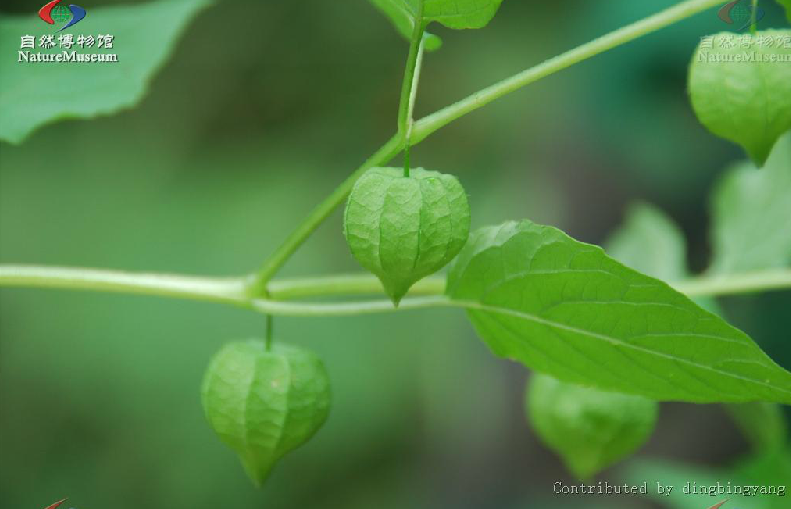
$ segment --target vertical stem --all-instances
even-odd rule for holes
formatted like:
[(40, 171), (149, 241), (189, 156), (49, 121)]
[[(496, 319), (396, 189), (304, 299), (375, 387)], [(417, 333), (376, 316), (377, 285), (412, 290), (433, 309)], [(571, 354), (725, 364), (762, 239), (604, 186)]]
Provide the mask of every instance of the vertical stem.
[(415, 71), (413, 76), (407, 111), (407, 129), (404, 141), (405, 159), (405, 177), (409, 177), (410, 162), (411, 137), (414, 124), (413, 114), (415, 105), (422, 66), (424, 47), (423, 34), (421, 33)]
[(423, 1), (419, 1), (418, 11), (410, 43), (410, 47), (403, 80), (399, 105), (398, 122), (398, 131), (404, 136), (407, 131), (410, 113), (409, 109), (410, 99), (413, 89), (413, 83), (417, 67), (418, 57), (421, 51), (423, 35), (425, 30), (425, 25), (422, 18), (423, 8)]
[(273, 338), (273, 317), (271, 314), (267, 314), (266, 318), (265, 347), (266, 351), (271, 351), (272, 344)]
[(751, 17), (751, 21), (750, 30), (752, 35), (755, 35), (757, 31), (757, 13), (759, 0), (752, 0)]
[[(286, 240), (264, 264), (248, 287), (248, 295), (253, 296), (266, 295), (266, 285), (291, 256), (347, 195), (358, 178), (371, 167), (384, 164), (395, 156), (409, 139), (414, 122), (412, 118), (419, 75), (419, 68), (422, 61), (425, 24), (423, 20), (423, 0), (419, 0), (418, 9), (411, 41), (399, 106), (398, 125), (398, 133), (357, 170), (344, 181), (336, 190), (314, 209), (308, 217)], [(405, 159), (405, 176), (409, 176), (408, 148)]]
[(413, 123), (413, 114), (424, 48), (423, 43), (423, 38), (426, 26), (423, 20), (423, 0), (418, 1), (418, 11), (415, 18), (415, 24), (410, 43), (410, 47), (402, 86), (398, 116), (398, 134), (404, 141), (404, 176), (409, 178), (410, 170), (410, 140)]

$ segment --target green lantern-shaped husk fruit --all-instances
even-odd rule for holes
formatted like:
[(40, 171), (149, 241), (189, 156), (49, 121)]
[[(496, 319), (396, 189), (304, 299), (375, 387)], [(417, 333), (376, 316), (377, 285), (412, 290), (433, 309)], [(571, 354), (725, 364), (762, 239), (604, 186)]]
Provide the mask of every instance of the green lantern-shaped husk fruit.
[(379, 278), (386, 292), (396, 305), (414, 283), (442, 268), (456, 256), (465, 244), (469, 235), (470, 217), (469, 207), (464, 189), (455, 177), (420, 168), (412, 169), (408, 177), (402, 168), (373, 168), (364, 174), (356, 183), (348, 199), (344, 219), (344, 233), (352, 253), (359, 263)]
[(330, 390), (328, 376), (320, 359), (313, 353), (300, 348), (277, 344), (267, 351), (263, 341), (252, 340), (227, 344), (212, 359), (204, 377), (202, 388), (202, 402), (207, 419), (221, 440), (237, 452), (248, 474), (255, 484), (260, 486), (268, 476), (274, 464), (285, 454), (301, 445), (311, 438), (326, 420), (330, 402)]
[(649, 439), (653, 431), (658, 413), (658, 402), (639, 396), (609, 392), (562, 382), (545, 375), (537, 374), (529, 381), (527, 395), (527, 407), (528, 419), (539, 438), (550, 448), (560, 455), (571, 472), (581, 479), (588, 480), (603, 469), (633, 453)]

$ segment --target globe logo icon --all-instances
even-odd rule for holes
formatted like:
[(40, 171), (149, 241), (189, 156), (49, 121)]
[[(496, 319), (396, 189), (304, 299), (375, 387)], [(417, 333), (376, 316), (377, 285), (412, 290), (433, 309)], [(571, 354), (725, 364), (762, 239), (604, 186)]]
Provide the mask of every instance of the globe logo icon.
[(62, 31), (76, 24), (86, 17), (86, 10), (80, 6), (72, 4), (68, 6), (63, 5), (59, 5), (62, 0), (52, 0), (39, 9), (39, 17), (45, 22), (51, 25), (60, 24), (64, 25), (57, 31)]
[(50, 13), (51, 18), (57, 23), (66, 23), (71, 19), (72, 15), (70, 10), (66, 6), (60, 5), (55, 5)]
[(720, 9), (718, 14), (721, 20), (730, 25), (736, 25), (741, 27), (736, 31), (742, 31), (754, 23), (757, 23), (763, 19), (765, 12), (761, 7), (751, 5), (745, 0), (735, 0), (728, 3)]
[(741, 26), (747, 23), (751, 23), (752, 13), (752, 8), (746, 5), (740, 3), (734, 6), (734, 7), (730, 12), (731, 19), (737, 24)]

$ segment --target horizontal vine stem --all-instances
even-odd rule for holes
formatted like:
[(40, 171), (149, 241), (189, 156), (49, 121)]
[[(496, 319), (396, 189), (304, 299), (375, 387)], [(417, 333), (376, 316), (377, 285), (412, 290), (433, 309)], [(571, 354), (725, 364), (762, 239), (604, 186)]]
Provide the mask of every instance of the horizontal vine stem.
[[(310, 297), (352, 295), (382, 295), (384, 291), (380, 281), (374, 276), (362, 274), (355, 275), (338, 275), (309, 278), (301, 278), (274, 280), (270, 283), (270, 295), (273, 300), (290, 300)], [(445, 278), (441, 276), (434, 276), (425, 278), (413, 285), (409, 292), (409, 296), (426, 295), (438, 295), (444, 293), (445, 285)]]
[(404, 298), (396, 309), (390, 300), (377, 300), (353, 302), (327, 303), (293, 303), (280, 301), (256, 299), (252, 301), (249, 307), (263, 313), (280, 316), (305, 317), (354, 316), (368, 314), (376, 314), (427, 308), (442, 307), (465, 307), (460, 303), (455, 302), (443, 295), (435, 295), (431, 296)]
[(580, 62), (689, 17), (723, 2), (723, 0), (687, 0), (656, 14), (616, 30), (528, 69), (469, 96), (416, 122), (412, 131), (412, 144), (417, 144), (442, 127), (465, 115), (525, 86)]
[(246, 282), (244, 278), (208, 278), (167, 274), (130, 272), (126, 271), (48, 266), (16, 265), (0, 265), (0, 286), (86, 290), (119, 293), (152, 295), (219, 302), (237, 302), (245, 299)]
[(754, 293), (764, 291), (791, 289), (791, 269), (776, 269), (758, 272), (730, 275), (723, 275), (717, 276), (707, 275), (679, 282), (672, 285), (676, 290), (691, 297), (714, 296), (732, 295)]
[[(326, 302), (312, 303), (286, 301), (305, 297), (367, 295), (382, 294), (382, 287), (378, 279), (369, 275), (345, 275), (310, 278), (272, 280), (270, 287), (270, 299), (250, 298), (248, 291), (249, 278), (215, 278), (105, 270), (19, 265), (0, 265), (0, 287), (30, 287), (101, 291), (132, 294), (142, 294), (227, 303), (269, 314), (287, 316), (345, 316), (432, 307), (465, 307), (464, 303), (455, 302), (444, 296), (444, 278), (437, 276), (426, 278), (415, 285), (407, 298), (396, 309), (388, 300), (330, 303)], [(741, 294), (772, 290), (791, 289), (791, 269), (779, 269), (769, 271), (727, 276), (703, 276), (672, 284), (677, 290), (692, 297)]]

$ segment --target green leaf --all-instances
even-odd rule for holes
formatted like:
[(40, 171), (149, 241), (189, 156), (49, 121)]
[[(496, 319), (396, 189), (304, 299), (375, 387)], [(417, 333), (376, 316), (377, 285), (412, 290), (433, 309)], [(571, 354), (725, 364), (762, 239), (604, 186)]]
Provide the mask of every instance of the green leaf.
[[(625, 225), (614, 234), (606, 245), (606, 251), (620, 261), (633, 268), (649, 275), (669, 281), (677, 281), (689, 277), (685, 257), (686, 250), (684, 237), (669, 217), (654, 207), (644, 204), (640, 204), (630, 208)], [(784, 445), (787, 429), (781, 406), (775, 404), (759, 402), (728, 404), (724, 406), (758, 450), (771, 450)], [(713, 298), (699, 298), (694, 301), (704, 308), (717, 314), (723, 314)], [(750, 174), (772, 175), (773, 171), (771, 161), (765, 170), (758, 172), (751, 164)], [(754, 208), (738, 208), (737, 218)], [(784, 238), (789, 237), (786, 229), (775, 233)], [(786, 143), (784, 139), (775, 147), (775, 153)], [(783, 229), (782, 219), (773, 224)], [(791, 179), (791, 171), (783, 171), (788, 174)], [(790, 162), (786, 167), (791, 168)], [(743, 249), (737, 253), (744, 253)]]
[[(65, 33), (71, 33), (76, 41), (78, 34), (92, 35), (95, 39), (100, 33), (114, 35), (113, 49), (96, 48), (81, 50), (77, 45), (69, 49), (78, 53), (117, 54), (118, 63), (30, 62), (18, 62), (18, 51), (47, 54), (60, 54), (65, 50), (56, 45), (54, 49), (39, 49), (39, 37), (46, 34), (53, 35), (57, 44), (59, 34), (50, 26), (41, 21), (31, 9), (30, 15), (0, 16), (0, 45), (4, 52), (0, 67), (0, 139), (13, 143), (19, 143), (33, 131), (42, 125), (66, 118), (91, 118), (134, 106), (142, 99), (152, 75), (160, 68), (169, 55), (178, 37), (195, 14), (209, 4), (209, 0), (161, 0), (153, 3), (122, 7), (99, 7), (89, 10), (87, 17)], [(35, 35), (36, 47), (32, 50), (21, 50), (21, 36)]]
[(725, 405), (727, 409), (737, 424), (756, 450), (761, 451), (773, 451), (786, 447), (788, 440), (788, 426), (784, 414), (783, 408), (777, 404), (760, 402)]
[(278, 343), (270, 350), (266, 349), (263, 341), (252, 340), (227, 344), (213, 357), (204, 376), (201, 393), (205, 414), (211, 426), (223, 442), (237, 452), (247, 473), (256, 485), (260, 486), (266, 479), (275, 463), (285, 454), (303, 444), (312, 437), (325, 421), (329, 412), (330, 392), (328, 376), (321, 360), (310, 351)]
[[(370, 0), (373, 4), (389, 18), (395, 27), (407, 40), (411, 39), (414, 28), (415, 20), (412, 9), (407, 8), (408, 4), (400, 0)], [(438, 36), (425, 32), (424, 35), (424, 46), (427, 51), (433, 51), (438, 49), (442, 46), (442, 41)]]
[(740, 35), (724, 32), (704, 39), (697, 48), (691, 64), (689, 75), (689, 91), (692, 104), (699, 121), (714, 134), (742, 145), (757, 165), (763, 165), (777, 139), (791, 128), (791, 50), (781, 41), (791, 36), (791, 30), (766, 30), (753, 35), (749, 34)]
[(716, 187), (713, 200), (713, 243), (714, 257), (711, 272), (717, 274), (741, 273), (788, 266), (791, 261), (791, 174), (791, 131), (780, 139), (763, 169), (758, 170), (751, 163), (742, 163), (728, 171)]
[[(422, 0), (424, 8), (422, 22), (427, 23), (436, 21), (449, 28), (457, 29), (481, 28), (487, 25), (497, 12), (502, 0)], [(369, 0), (377, 7), (388, 16), (401, 34), (410, 40), (417, 19), (420, 0)], [(436, 49), (442, 44), (438, 37), (427, 34), (425, 40), (426, 49), (431, 50)]]
[(678, 281), (687, 278), (686, 243), (682, 233), (673, 221), (661, 210), (649, 204), (639, 203), (631, 206), (627, 212), (625, 224), (613, 234), (605, 246), (605, 251), (625, 265), (656, 278), (668, 281)]
[(762, 401), (791, 402), (791, 374), (774, 363), (748, 336), (701, 308), (666, 284), (628, 268), (606, 255), (601, 248), (575, 241), (557, 229), (524, 221), (484, 228), (474, 233), (458, 257), (448, 277), (447, 295), (467, 310), (474, 327), (496, 354), (522, 362), (531, 368), (570, 383), (590, 385), (600, 389), (641, 395), (658, 400), (676, 400), (696, 402), (735, 402)]
[(586, 481), (602, 470), (632, 454), (649, 439), (654, 429), (658, 413), (658, 403), (643, 397), (603, 391), (577, 385), (564, 383), (546, 375), (536, 374), (529, 380), (526, 404), (528, 418), (534, 430), (545, 444), (560, 455), (571, 472), (579, 478)]
[[(428, 22), (436, 21), (449, 28), (456, 29), (473, 29), (482, 28), (488, 24), (494, 16), (503, 0), (424, 0), (424, 12), (423, 19)], [(392, 0), (398, 1), (402, 4), (411, 6), (412, 12), (416, 12), (417, 5), (420, 0)]]
[[(676, 224), (663, 211), (649, 204), (639, 203), (629, 207), (624, 225), (614, 233), (605, 244), (605, 251), (612, 257), (630, 267), (647, 275), (669, 282), (680, 281), (690, 277), (686, 259), (686, 241), (683, 234)], [(692, 300), (703, 308), (716, 314), (722, 315), (715, 299), (710, 297), (699, 297)]]

